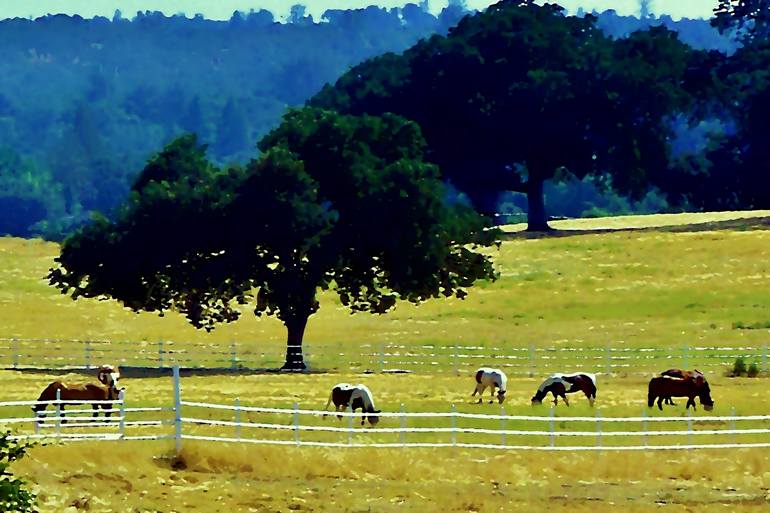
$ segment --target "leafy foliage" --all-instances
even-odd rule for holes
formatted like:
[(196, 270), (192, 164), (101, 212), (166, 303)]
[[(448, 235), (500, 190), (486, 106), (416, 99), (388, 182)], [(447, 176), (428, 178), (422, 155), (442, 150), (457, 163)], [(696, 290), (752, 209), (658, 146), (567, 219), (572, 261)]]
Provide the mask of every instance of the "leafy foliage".
[(744, 41), (749, 42), (770, 38), (770, 2), (766, 0), (719, 0), (719, 4), (714, 10), (715, 15), (711, 23), (721, 31), (736, 30)]
[(13, 476), (9, 469), (11, 463), (22, 458), (30, 445), (18, 442), (10, 438), (11, 432), (0, 435), (0, 509), (5, 512), (12, 513), (24, 513), (37, 511), (35, 504), (35, 496), (25, 488), (25, 482)]
[(346, 112), (378, 114), (390, 110), (420, 123), (430, 147), (429, 158), (440, 166), (443, 176), (469, 196), (478, 209), (492, 213), (499, 193), (508, 189), (528, 193), (529, 219), (531, 229), (547, 229), (543, 196), (543, 182), (561, 177), (608, 176), (607, 184), (624, 193), (641, 196), (668, 167), (668, 144), (671, 134), (664, 117), (687, 107), (688, 96), (683, 89), (694, 53), (669, 30), (658, 26), (617, 41), (607, 37), (595, 26), (595, 17), (567, 17), (559, 6), (507, 0), (499, 2), (482, 13), (464, 18), (446, 37), (438, 36), (422, 41), (399, 56), (390, 54), (372, 59), (350, 70), (332, 86), (327, 86), (309, 103)]

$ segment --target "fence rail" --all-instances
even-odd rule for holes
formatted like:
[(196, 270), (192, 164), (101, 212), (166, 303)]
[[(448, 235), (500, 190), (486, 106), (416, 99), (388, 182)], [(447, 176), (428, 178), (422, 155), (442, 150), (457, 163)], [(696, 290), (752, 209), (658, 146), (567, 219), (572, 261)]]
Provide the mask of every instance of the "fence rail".
[[(32, 440), (48, 439), (67, 441), (100, 440), (174, 440), (178, 452), (185, 440), (204, 440), (217, 442), (326, 447), (370, 447), (375, 448), (450, 447), (508, 450), (580, 451), (611, 450), (615, 451), (741, 448), (770, 448), (770, 414), (748, 415), (696, 415), (690, 412), (685, 416), (658, 415), (655, 410), (633, 417), (605, 417), (597, 408), (595, 416), (557, 416), (556, 408), (551, 408), (547, 416), (501, 414), (458, 412), (453, 404), (449, 412), (407, 412), (403, 404), (399, 411), (379, 412), (377, 425), (361, 426), (371, 414), (300, 408), (296, 402), (291, 409), (242, 404), (238, 398), (229, 404), (182, 400), (179, 367), (174, 367), (173, 406), (128, 407), (123, 396), (117, 401), (101, 401), (116, 415), (95, 419), (87, 415), (94, 411), (86, 408), (63, 410), (76, 401), (10, 401), (0, 403), (0, 425), (13, 428), (13, 437)], [(53, 406), (54, 410), (45, 415), (35, 415), (28, 408), (37, 405)]]
[[(506, 347), (500, 344), (426, 344), (362, 343), (358, 345), (330, 343), (306, 343), (303, 349), (306, 363), (312, 368), (378, 372), (470, 372), (481, 365), (490, 364), (503, 368), (509, 375), (533, 375), (558, 369), (564, 371), (579, 369), (600, 374), (623, 374), (646, 373), (670, 367), (695, 368), (708, 372), (721, 371), (740, 358), (764, 372), (768, 372), (768, 346), (686, 345), (663, 347), (625, 347), (621, 344), (590, 347)], [(208, 343), (163, 341), (145, 342), (93, 340), (9, 339), (0, 339), (0, 366), (10, 369), (29, 368), (91, 369), (105, 362), (142, 367), (169, 368), (177, 365), (185, 367), (242, 369), (279, 367), (284, 361), (285, 347), (279, 344), (245, 344), (232, 342), (224, 345)]]

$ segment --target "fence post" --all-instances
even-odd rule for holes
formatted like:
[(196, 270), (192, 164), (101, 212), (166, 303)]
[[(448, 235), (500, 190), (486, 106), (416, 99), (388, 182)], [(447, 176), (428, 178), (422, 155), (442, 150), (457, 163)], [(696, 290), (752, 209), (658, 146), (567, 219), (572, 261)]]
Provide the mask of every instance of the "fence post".
[(235, 340), (233, 340), (232, 342), (231, 340), (230, 353), (230, 361), (231, 369), (235, 370), (238, 366), (238, 364), (237, 349)]
[(235, 407), (235, 424), (236, 422), (235, 433), (236, 437), (240, 442), (241, 436), (241, 418), (240, 401), (237, 396), (234, 401)]
[(352, 445), (353, 431), (353, 423), (354, 421), (353, 410), (351, 407), (347, 407), (345, 410), (346, 413), (350, 413), (351, 414), (348, 418), (348, 445)]
[(595, 413), (596, 419), (596, 428), (597, 434), (596, 445), (601, 448), (602, 444), (602, 431), (601, 416), (600, 409), (596, 407)]
[(405, 404), (401, 403), (400, 410), (401, 414), (400, 419), (399, 441), (403, 447), (406, 445), (405, 438), (406, 422), (406, 418), (404, 414), (406, 410), (404, 405)]
[(11, 342), (12, 342), (12, 364), (14, 369), (17, 369), (19, 365), (19, 354), (18, 339), (14, 338), (13, 338)]
[(59, 440), (61, 439), (62, 410), (61, 399), (61, 390), (57, 388), (56, 395), (56, 435)]
[[(736, 425), (735, 418), (730, 419), (729, 428), (730, 430), (734, 430), (736, 429)], [(731, 416), (734, 417), (736, 416), (736, 408), (733, 406), (731, 409)], [(736, 438), (737, 438), (735, 433), (734, 432), (731, 436), (731, 438), (733, 443), (736, 443)]]
[(158, 343), (158, 362), (159, 368), (163, 368), (165, 367), (164, 362), (164, 344), (163, 340), (159, 340)]
[(535, 375), (536, 371), (536, 350), (533, 344), (529, 344), (529, 359), (530, 369), (529, 376), (531, 377)]
[(648, 425), (647, 416), (647, 409), (643, 408), (642, 412), (643, 422), (642, 420), (643, 439), (643, 443), (646, 448), (648, 445), (648, 437), (647, 432), (648, 428), (647, 423)]
[(506, 427), (506, 419), (504, 418), (505, 414), (505, 409), (502, 405), (500, 408), (500, 413), (501, 417), (500, 422), (502, 433), (502, 445), (505, 446), (507, 445), (506, 435), (505, 431)]
[(605, 375), (610, 377), (612, 370), (612, 360), (611, 349), (609, 345), (606, 345), (604, 353), (605, 353), (604, 357), (605, 363)]
[(293, 421), (294, 431), (294, 437), (295, 443), (298, 447), (300, 445), (299, 422), (299, 406), (298, 402), (295, 402), (294, 405)]
[(455, 404), (451, 404), (451, 443), (453, 447), (456, 446), (457, 441), (456, 438), (457, 421), (456, 412), (456, 408)]
[(550, 442), (550, 446), (554, 448), (555, 442), (555, 437), (554, 430), (555, 428), (554, 423), (555, 409), (552, 405), (549, 413), (550, 418), (549, 420)]
[(692, 411), (688, 407), (687, 411), (687, 415), (688, 435), (688, 444), (691, 445), (693, 444), (693, 415)]
[[(120, 407), (119, 405), (120, 413), (119, 411), (120, 417), (119, 426), (120, 438), (121, 440), (125, 438), (125, 413), (126, 415), (125, 406), (125, 390), (121, 390), (118, 397), (120, 402)], [(109, 409), (113, 409), (112, 405)]]
[(181, 387), (179, 366), (175, 365), (173, 368), (174, 403), (175, 421), (175, 448), (177, 456), (181, 453), (182, 437), (181, 397)]
[(92, 368), (91, 363), (91, 341), (86, 339), (85, 344), (85, 367), (86, 369), (90, 369)]

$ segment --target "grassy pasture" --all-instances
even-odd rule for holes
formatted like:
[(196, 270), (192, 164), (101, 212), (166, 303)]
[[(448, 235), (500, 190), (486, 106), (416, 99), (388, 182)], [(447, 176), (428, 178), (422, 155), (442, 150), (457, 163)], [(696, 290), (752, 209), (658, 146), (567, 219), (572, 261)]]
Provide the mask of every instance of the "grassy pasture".
[[(13, 469), (33, 482), (44, 511), (342, 511), (617, 511), (764, 511), (770, 502), (770, 451), (764, 449), (565, 454), (459, 449), (329, 449), (186, 443), (180, 459), (161, 457), (172, 452), (168, 442), (85, 442), (70, 445), (37, 447)], [(311, 345), (332, 342), (349, 354), (362, 342), (404, 345), (465, 343), (489, 347), (670, 347), (679, 352), (684, 344), (759, 347), (768, 342), (770, 315), (770, 234), (767, 218), (731, 220), (741, 216), (678, 216), (675, 227), (611, 231), (604, 219), (573, 227), (573, 235), (538, 238), (513, 233), (494, 254), (501, 279), (472, 289), (469, 299), (432, 301), (418, 307), (402, 304), (388, 316), (348, 315), (332, 295), (322, 296), (322, 309), (309, 323), (306, 339)], [(57, 245), (37, 241), (0, 239), (0, 325), (6, 338), (168, 341), (183, 349), (190, 340), (225, 349), (232, 340), (248, 350), (282, 354), (285, 332), (275, 319), (256, 320), (252, 315), (208, 334), (193, 330), (178, 316), (136, 315), (111, 302), (72, 301), (50, 289), (43, 278), (57, 253)], [(200, 376), (182, 378), (184, 400), (282, 407), (322, 408), (331, 385), (343, 381), (368, 383), (384, 411), (447, 411), (453, 402), (459, 412), (500, 413), (499, 405), (471, 405), (472, 380), (468, 374), (361, 375), (342, 368), (336, 374)], [(729, 379), (716, 372), (708, 373), (716, 403), (713, 415), (766, 413), (767, 379)], [(603, 417), (640, 416), (645, 409), (647, 375), (600, 377), (597, 406)], [(171, 406), (171, 380), (167, 377), (125, 378), (129, 406)], [(59, 374), (0, 371), (2, 400), (31, 400)], [(509, 414), (548, 414), (548, 407), (531, 408), (529, 401), (542, 376), (512, 378), (504, 411)], [(583, 397), (576, 397), (568, 411), (560, 405), (556, 415), (594, 415)], [(262, 415), (243, 420), (291, 423), (291, 419)], [(233, 434), (232, 428), (199, 427), (193, 432)], [(488, 435), (457, 435), (459, 440), (493, 442)], [(680, 401), (664, 415), (684, 415), (684, 401)], [(557, 429), (592, 429), (594, 425), (574, 426), (557, 422)], [(4, 410), (3, 416), (29, 415), (28, 409)], [(759, 441), (759, 435), (737, 435), (738, 441)], [(397, 427), (399, 419), (383, 419), (381, 427)], [(334, 368), (334, 362), (318, 358), (318, 366)], [(393, 441), (398, 435), (382, 434), (373, 439)], [(345, 426), (332, 417), (317, 423)], [(532, 429), (532, 425), (506, 425), (511, 429)], [(215, 415), (191, 409), (185, 415)], [(569, 366), (585, 362), (578, 353)], [(661, 370), (655, 361), (642, 370)], [(710, 434), (692, 441), (713, 441)], [(329, 435), (346, 441), (347, 433)], [(640, 227), (654, 221), (635, 220)], [(762, 427), (743, 423), (735, 427)], [(151, 428), (136, 428), (137, 435)], [(676, 429), (666, 424), (654, 428)]]
[[(591, 230), (609, 222), (601, 219), (586, 221), (576, 236), (535, 238), (515, 234), (493, 253), (501, 277), (496, 283), (476, 285), (466, 300), (433, 300), (418, 307), (402, 303), (388, 316), (350, 315), (331, 293), (322, 296), (320, 312), (310, 319), (305, 339), (310, 346), (331, 343), (351, 354), (361, 343), (434, 344), (456, 343), (517, 348), (552, 346), (631, 347), (670, 347), (679, 352), (684, 345), (763, 346), (770, 332), (770, 232), (767, 217), (714, 222), (714, 217), (683, 214), (676, 217), (678, 223), (697, 223), (669, 228), (616, 231)], [(115, 341), (169, 341), (181, 349), (192, 340), (225, 350), (236, 340), (241, 351), (268, 352), (279, 362), (284, 349), (285, 329), (276, 319), (257, 319), (246, 309), (242, 320), (209, 333), (195, 331), (178, 315), (133, 314), (112, 301), (72, 301), (48, 287), (43, 278), (54, 260), (57, 244), (8, 238), (0, 240), (0, 324), (5, 338), (61, 339), (101, 339)], [(339, 365), (319, 354), (313, 364), (329, 369)], [(652, 223), (643, 217), (636, 224)]]

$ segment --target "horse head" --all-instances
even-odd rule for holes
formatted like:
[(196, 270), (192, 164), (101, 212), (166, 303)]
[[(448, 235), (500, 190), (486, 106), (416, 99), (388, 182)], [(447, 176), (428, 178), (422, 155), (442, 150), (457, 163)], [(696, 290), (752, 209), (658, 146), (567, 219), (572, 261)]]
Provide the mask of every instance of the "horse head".
[(713, 408), (714, 402), (710, 395), (710, 388), (708, 384), (704, 378), (703, 383), (699, 388), (698, 395), (701, 403), (706, 411), (710, 411), (714, 409)]
[[(367, 418), (371, 426), (375, 426), (379, 421), (379, 416), (375, 415), (368, 415)], [(372, 413), (376, 414), (381, 413), (381, 410), (372, 410), (372, 411), (368, 413)]]
[(115, 366), (109, 365), (102, 365), (98, 370), (97, 376), (99, 381), (106, 386), (113, 387), (117, 389), (120, 376), (119, 368)]
[(498, 390), (497, 396), (499, 403), (500, 404), (504, 403), (506, 391), (504, 390)]
[(535, 395), (531, 398), (531, 401), (532, 405), (537, 405), (542, 404), (542, 399), (546, 396), (547, 392), (544, 390), (538, 390)]

